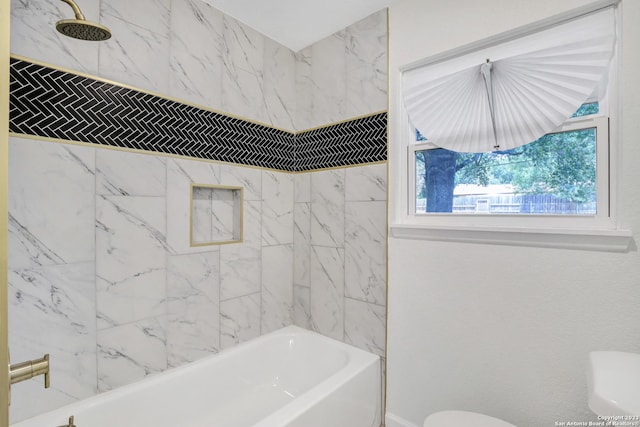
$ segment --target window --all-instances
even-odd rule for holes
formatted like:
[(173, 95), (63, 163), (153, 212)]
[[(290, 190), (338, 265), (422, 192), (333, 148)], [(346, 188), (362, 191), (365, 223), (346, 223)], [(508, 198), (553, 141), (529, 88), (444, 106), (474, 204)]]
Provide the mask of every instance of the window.
[(476, 153), (461, 153), (434, 146), (416, 130), (416, 143), (409, 145), (411, 172), (415, 190), (412, 196), (411, 212), (416, 215), (439, 213), (470, 214), (549, 215), (588, 215), (609, 214), (607, 195), (598, 193), (598, 180), (604, 188), (608, 177), (608, 121), (603, 117), (599, 117), (599, 103), (594, 102), (583, 105), (563, 127), (560, 131), (548, 134), (529, 144), (508, 150)]
[(397, 156), (393, 166), (407, 172), (400, 174), (395, 188), (406, 193), (395, 198), (391, 232), (393, 237), (590, 249), (618, 251), (627, 250), (631, 233), (618, 228), (616, 217), (616, 116), (615, 105), (617, 57), (615, 1), (558, 16), (401, 67), (402, 102), (399, 106), (397, 140), (405, 142), (392, 151)]

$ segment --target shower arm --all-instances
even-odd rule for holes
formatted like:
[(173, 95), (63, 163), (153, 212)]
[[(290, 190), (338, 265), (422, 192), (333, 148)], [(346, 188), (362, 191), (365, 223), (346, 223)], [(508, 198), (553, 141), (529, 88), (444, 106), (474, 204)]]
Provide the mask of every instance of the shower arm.
[(73, 0), (60, 0), (68, 4), (72, 8), (74, 13), (77, 20), (86, 20), (85, 16), (82, 13), (80, 9), (77, 5)]

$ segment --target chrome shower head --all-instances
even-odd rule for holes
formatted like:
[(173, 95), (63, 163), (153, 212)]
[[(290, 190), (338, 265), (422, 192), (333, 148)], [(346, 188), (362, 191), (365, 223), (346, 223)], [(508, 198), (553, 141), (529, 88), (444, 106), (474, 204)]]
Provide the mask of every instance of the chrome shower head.
[(73, 0), (61, 0), (71, 6), (75, 15), (75, 19), (69, 19), (61, 20), (56, 23), (56, 27), (57, 31), (64, 35), (81, 40), (98, 41), (108, 40), (111, 36), (111, 32), (108, 28), (100, 24), (89, 21), (87, 21), (77, 5)]

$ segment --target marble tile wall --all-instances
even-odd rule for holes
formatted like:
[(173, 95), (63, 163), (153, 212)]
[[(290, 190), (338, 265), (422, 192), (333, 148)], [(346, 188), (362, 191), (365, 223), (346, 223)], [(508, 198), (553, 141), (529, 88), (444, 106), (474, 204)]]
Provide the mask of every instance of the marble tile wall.
[(112, 30), (113, 38), (99, 44), (72, 40), (55, 32), (55, 21), (70, 17), (71, 9), (62, 2), (35, 2), (11, 0), (11, 53), (97, 76), (292, 131), (303, 130), (387, 109), (387, 12), (382, 10), (296, 53), (282, 46), (200, 0), (137, 0), (133, 3), (125, 1), (84, 0), (81, 6), (87, 18), (104, 24)]
[[(15, 386), (11, 411), (12, 422), (199, 358), (293, 322), (384, 356), (385, 347), (386, 164), (369, 165), (293, 175), (269, 170), (17, 138), (10, 141), (9, 258), (10, 342), (13, 360), (28, 360), (50, 351), (52, 359), (52, 388), (45, 391), (38, 380)], [(379, 12), (296, 54), (198, 0), (84, 0), (81, 6), (87, 18), (110, 26), (114, 33), (112, 40), (96, 45), (62, 37), (54, 30), (55, 21), (72, 16), (64, 2), (11, 0), (11, 53), (105, 78), (289, 130), (301, 130), (386, 109), (386, 11)], [(244, 187), (244, 242), (192, 251), (172, 243), (182, 221), (175, 219), (180, 182), (218, 183)]]
[(375, 164), (349, 168), (297, 174), (295, 178), (293, 283), (293, 322), (385, 357), (386, 303), (386, 216), (387, 178), (386, 164)]
[(295, 174), (293, 283), (292, 318), (294, 324), (345, 342), (378, 355), (384, 360), (381, 366), (381, 382), (385, 384), (386, 335), (387, 191), (387, 165), (385, 163)]
[(297, 130), (310, 129), (330, 123), (381, 111), (387, 110), (387, 11), (382, 10), (296, 53), (295, 88), (297, 100), (296, 105), (295, 125)]
[(52, 361), (52, 378), (56, 378), (44, 398), (42, 381), (29, 381), (12, 388), (12, 403), (10, 409), (18, 418), (55, 408), (71, 401), (93, 395), (97, 392), (96, 339), (96, 323), (97, 311), (95, 281), (95, 157), (91, 148), (67, 146), (49, 143), (28, 143), (12, 141), (10, 145), (9, 238), (8, 250), (9, 256), (9, 343), (12, 361), (31, 360), (50, 352)]
[[(293, 235), (293, 298), (292, 316), (295, 323), (371, 351), (385, 357), (386, 313), (386, 165), (370, 165), (295, 175), (295, 197)], [(295, 104), (294, 129), (301, 130), (387, 109), (387, 11), (380, 11), (295, 54)]]
[[(45, 390), (34, 381), (13, 388), (12, 422), (100, 392), (110, 390), (168, 368), (178, 366), (292, 323), (293, 301), (293, 246), (294, 178), (292, 174), (231, 165), (19, 138), (10, 138), (10, 205), (9, 254), (10, 343), (13, 360), (29, 360), (49, 351), (52, 362), (52, 390)], [(244, 240), (240, 243), (190, 248), (172, 246), (167, 243), (168, 211), (175, 209), (174, 191), (189, 192), (191, 182), (244, 187)]]
[(222, 13), (201, 0), (137, 0), (133, 2), (121, 0), (84, 0), (80, 6), (87, 19), (102, 23), (111, 29), (113, 38), (99, 44), (74, 40), (63, 36), (55, 31), (55, 21), (73, 17), (70, 6), (58, 1), (35, 2), (20, 0), (11, 0), (11, 53), (100, 77), (113, 81), (246, 118), (287, 130), (294, 130), (295, 94), (295, 58), (294, 53), (236, 20)]
[[(50, 351), (56, 380), (51, 391), (29, 384), (29, 388), (15, 387), (15, 402), (40, 402), (36, 405), (16, 403), (11, 408), (14, 421), (203, 357), (293, 322), (380, 355), (385, 356), (386, 249), (386, 163), (298, 174), (259, 170), (253, 168), (16, 138), (11, 138), (10, 155), (10, 340), (14, 360), (30, 359)], [(195, 252), (167, 244), (168, 212), (176, 202), (168, 194), (178, 191), (176, 182), (183, 184), (186, 192), (191, 182), (244, 186), (244, 239), (243, 243), (200, 248)]]

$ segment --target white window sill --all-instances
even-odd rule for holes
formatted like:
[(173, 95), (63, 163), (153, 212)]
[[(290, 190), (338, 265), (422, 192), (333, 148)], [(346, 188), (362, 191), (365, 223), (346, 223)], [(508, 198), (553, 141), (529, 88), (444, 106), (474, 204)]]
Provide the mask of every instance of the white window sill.
[(505, 227), (436, 226), (408, 224), (393, 224), (389, 230), (392, 237), (402, 239), (413, 239), (439, 241), (492, 244), (515, 246), (558, 248), (612, 252), (625, 252), (629, 250), (632, 239), (632, 234), (630, 230), (606, 229), (548, 229)]

